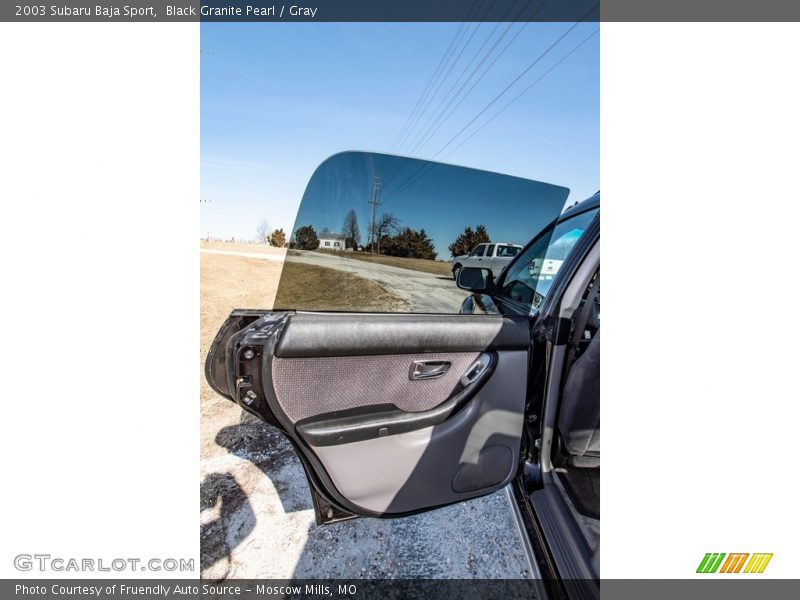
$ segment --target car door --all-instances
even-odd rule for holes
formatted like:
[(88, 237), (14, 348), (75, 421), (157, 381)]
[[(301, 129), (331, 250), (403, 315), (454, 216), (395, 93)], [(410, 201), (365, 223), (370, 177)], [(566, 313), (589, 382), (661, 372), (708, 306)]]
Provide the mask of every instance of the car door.
[(273, 311), (235, 311), (223, 326), (208, 355), (207, 372), (209, 382), (216, 391), (287, 434), (298, 451), (317, 491), (334, 505), (354, 514), (377, 516), (404, 514), (486, 494), (508, 483), (517, 469), (525, 403), (530, 339), (527, 320), (463, 315), (391, 315)]
[(493, 244), (487, 244), (485, 248), (485, 255), (483, 259), (480, 263), (480, 267), (491, 269), (493, 268), (495, 245)]
[[(313, 494), (318, 520), (325, 522), (350, 515), (385, 517), (405, 515), (488, 494), (508, 484), (516, 474), (520, 458), (527, 391), (531, 337), (528, 316), (457, 315), (459, 291), (451, 280), (413, 269), (435, 269), (434, 260), (403, 256), (410, 261), (431, 260), (431, 264), (412, 262), (396, 268), (397, 254), (384, 266), (383, 254), (320, 256), (306, 242), (297, 237), (288, 251), (274, 310), (235, 310), (220, 328), (206, 359), (206, 378), (213, 389), (248, 412), (285, 432), (302, 460)], [(511, 205), (527, 202), (538, 207), (521, 206), (533, 232), (559, 213), (569, 191), (561, 187), (447, 165), (367, 153), (344, 153), (327, 160), (311, 177), (293, 231), (332, 226), (360, 201), (366, 209), (374, 196), (376, 173), (381, 173), (382, 203), (409, 210), (394, 217), (416, 233), (419, 226), (436, 249), (479, 213), (464, 214), (463, 204), (475, 194), (474, 205), (486, 205), (482, 197), (503, 192)], [(380, 311), (353, 290), (353, 274), (371, 284), (393, 278), (396, 270), (409, 272), (409, 289), (402, 289), (402, 273), (388, 291), (408, 300), (403, 312)], [(449, 213), (446, 205), (434, 214), (428, 210), (430, 197), (443, 198), (444, 188), (463, 209), (442, 234), (440, 213)], [(430, 312), (430, 297), (417, 306), (414, 286), (421, 286), (428, 296), (441, 294), (441, 312)], [(417, 239), (404, 230), (393, 238), (376, 239), (401, 254), (408, 250), (396, 240)], [(333, 287), (320, 293), (313, 282), (325, 280)], [(299, 285), (313, 274), (319, 275), (310, 285)], [(376, 278), (369, 278), (369, 268), (378, 269)], [(371, 210), (364, 210), (363, 220), (372, 217)], [(390, 173), (399, 179), (393, 187)]]
[(465, 266), (476, 267), (480, 267), (484, 266), (484, 256), (486, 252), (487, 244), (479, 244), (474, 250), (469, 260)]

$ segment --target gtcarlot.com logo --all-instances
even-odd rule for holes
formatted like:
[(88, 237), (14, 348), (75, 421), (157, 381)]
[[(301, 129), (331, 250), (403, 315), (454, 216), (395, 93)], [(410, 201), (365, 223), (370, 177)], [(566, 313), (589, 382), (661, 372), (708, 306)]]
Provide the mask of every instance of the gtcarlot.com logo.
[(138, 558), (114, 558), (110, 559), (96, 558), (53, 557), (49, 554), (19, 554), (14, 559), (14, 565), (17, 570), (22, 571), (86, 572), (160, 571), (173, 572), (180, 572), (195, 571), (195, 559), (155, 558), (144, 559)]
[(772, 553), (733, 553), (729, 554), (723, 553), (706, 553), (696, 570), (697, 573), (709, 574), (714, 573), (726, 574), (743, 573), (759, 574), (764, 572), (773, 555)]

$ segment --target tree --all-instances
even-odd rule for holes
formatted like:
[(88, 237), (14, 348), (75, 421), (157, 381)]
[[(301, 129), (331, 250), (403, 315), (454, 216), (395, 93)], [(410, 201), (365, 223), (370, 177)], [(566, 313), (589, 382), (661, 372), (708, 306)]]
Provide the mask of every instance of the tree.
[(457, 256), (469, 253), (477, 245), (483, 243), (487, 243), (491, 241), (484, 225), (479, 224), (474, 231), (470, 226), (466, 227), (463, 233), (459, 235), (453, 243), (449, 246), (449, 250), (452, 256)]
[(270, 231), (268, 222), (266, 220), (262, 220), (262, 221), (257, 228), (256, 235), (256, 242), (259, 243), (265, 244), (269, 243)]
[(294, 247), (301, 250), (315, 250), (318, 248), (320, 241), (312, 225), (306, 225), (297, 229), (294, 235), (295, 240)]
[[(401, 221), (391, 213), (383, 213), (380, 218), (376, 220), (373, 233), (373, 245), (377, 247), (377, 254), (381, 253), (381, 241), (395, 233)], [(373, 250), (371, 246), (369, 250)]]
[(350, 247), (356, 249), (361, 241), (358, 220), (355, 210), (351, 209), (345, 217), (343, 227), (343, 232), (346, 237), (345, 243), (345, 247)]
[(286, 244), (286, 237), (285, 233), (282, 228), (280, 228), (273, 231), (270, 236), (269, 241), (270, 245), (277, 247), (284, 247)]
[(427, 235), (424, 229), (416, 230), (406, 227), (393, 236), (385, 238), (383, 242), (384, 252), (386, 255), (413, 258), (435, 260), (437, 255), (433, 242)]

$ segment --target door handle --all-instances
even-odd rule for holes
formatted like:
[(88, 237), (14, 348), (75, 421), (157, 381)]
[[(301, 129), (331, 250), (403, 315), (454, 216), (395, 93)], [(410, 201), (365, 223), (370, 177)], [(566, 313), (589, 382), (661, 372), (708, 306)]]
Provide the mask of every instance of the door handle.
[(452, 364), (448, 361), (426, 360), (416, 360), (411, 363), (409, 374), (409, 380), (419, 380), (436, 378), (444, 375)]

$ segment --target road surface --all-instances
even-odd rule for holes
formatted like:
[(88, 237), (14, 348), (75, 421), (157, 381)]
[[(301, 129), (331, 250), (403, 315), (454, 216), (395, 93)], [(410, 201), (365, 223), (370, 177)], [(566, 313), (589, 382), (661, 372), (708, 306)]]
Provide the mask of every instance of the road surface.
[(464, 291), (458, 289), (451, 277), (347, 258), (341, 255), (337, 255), (306, 251), (287, 256), (286, 261), (309, 264), (348, 272), (373, 281), (383, 286), (386, 290), (408, 302), (412, 313), (457, 313), (466, 295)]

